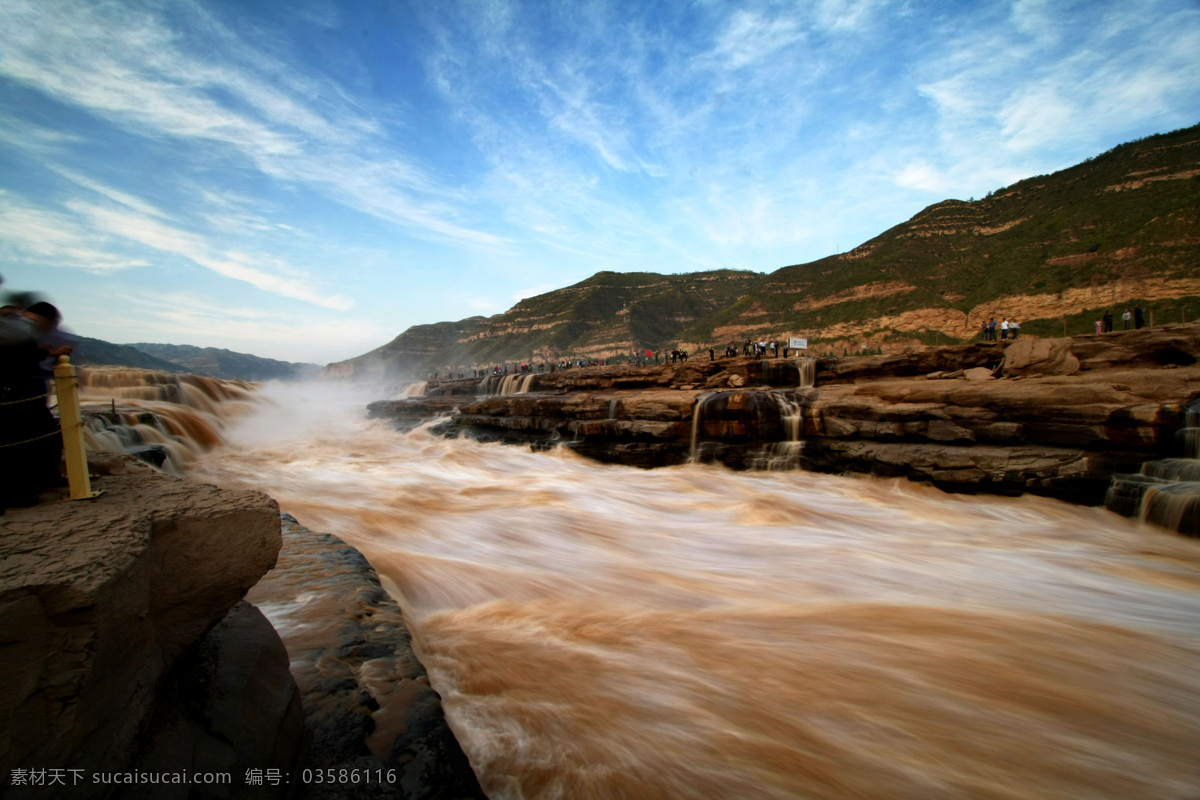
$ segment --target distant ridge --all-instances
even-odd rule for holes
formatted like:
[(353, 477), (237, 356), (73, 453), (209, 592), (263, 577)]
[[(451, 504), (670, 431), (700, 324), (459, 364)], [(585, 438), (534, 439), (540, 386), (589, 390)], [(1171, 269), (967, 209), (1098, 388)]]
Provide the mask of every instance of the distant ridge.
[(216, 378), (255, 381), (280, 380), (299, 380), (314, 377), (320, 369), (320, 365), (282, 361), (212, 347), (202, 348), (194, 346), (151, 343), (134, 343), (129, 346), (149, 355), (180, 365), (187, 372)]
[(941, 201), (849, 252), (763, 274), (726, 270), (678, 275), (602, 272), (578, 284), (523, 300), (503, 314), (411, 327), (392, 341), (364, 355), (326, 367), (324, 377), (423, 377), (434, 371), (463, 371), (505, 362), (624, 357), (647, 350), (717, 348), (751, 339), (807, 338), (812, 352), (837, 355), (869, 349), (890, 352), (973, 339), (982, 320), (1018, 318), (1024, 332), (1045, 335), (1088, 332), (1107, 309), (1119, 320), (1123, 309), (1141, 304), (1159, 323), (1200, 317), (1200, 125), (1127, 143), (1061, 172), (1028, 178), (978, 199)]
[(87, 366), (109, 365), (180, 373), (188, 371), (183, 367), (168, 360), (153, 356), (131, 346), (111, 343), (103, 340), (80, 336), (73, 336), (71, 360), (75, 364)]
[(280, 380), (301, 380), (314, 377), (320, 370), (319, 365), (279, 361), (222, 349), (179, 345), (144, 343), (125, 345), (82, 336), (73, 336), (72, 362), (84, 366), (116, 366), (200, 375), (225, 379), (253, 381)]

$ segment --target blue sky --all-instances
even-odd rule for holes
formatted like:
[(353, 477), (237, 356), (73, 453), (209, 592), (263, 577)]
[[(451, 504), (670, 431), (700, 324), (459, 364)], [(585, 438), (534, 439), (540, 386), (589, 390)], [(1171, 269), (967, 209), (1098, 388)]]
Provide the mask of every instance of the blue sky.
[(118, 342), (151, 341), (222, 347), (276, 358), (323, 363), (362, 354), (413, 325), (503, 312), (521, 298), (575, 283), (601, 270), (683, 272), (731, 267), (766, 272), (852, 248), (940, 199), (978, 197), (1019, 179), (1069, 166), (1126, 140), (1200, 123), (1200, 4), (1196, 0), (953, 2), (651, 2), (211, 1), (133, 2), (0, 0), (0, 270), (7, 290), (39, 290), (60, 307), (74, 332)]

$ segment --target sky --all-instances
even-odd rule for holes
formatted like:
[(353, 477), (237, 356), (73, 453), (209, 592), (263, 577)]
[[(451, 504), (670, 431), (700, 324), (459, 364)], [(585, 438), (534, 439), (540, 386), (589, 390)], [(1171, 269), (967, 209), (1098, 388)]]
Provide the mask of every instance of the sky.
[(976, 199), (1023, 178), (1064, 168), (1128, 140), (1200, 123), (1200, 3), (1195, 0), (980, 0), (976, 2), (633, 0), (494, 2), (355, 0), (193, 0), (147, 1), (0, 0), (0, 291), (37, 291), (61, 308), (70, 331), (119, 343), (148, 341), (218, 347), (291, 361), (328, 363), (368, 352), (414, 325), (501, 313), (521, 299), (576, 283), (602, 270), (676, 273), (728, 268), (767, 272), (849, 250), (944, 198)]

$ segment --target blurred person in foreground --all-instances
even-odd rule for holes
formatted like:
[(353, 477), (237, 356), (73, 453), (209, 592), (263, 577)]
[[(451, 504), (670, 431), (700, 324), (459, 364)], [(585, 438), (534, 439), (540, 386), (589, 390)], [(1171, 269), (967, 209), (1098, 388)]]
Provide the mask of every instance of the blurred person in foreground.
[(0, 508), (34, 505), (42, 491), (64, 483), (59, 470), (62, 448), (61, 434), (47, 403), (47, 385), (40, 363), (49, 355), (53, 357), (70, 353), (70, 348), (59, 346), (47, 348), (39, 345), (39, 340), (56, 330), (60, 317), (58, 310), (49, 303), (37, 302), (25, 309), (14, 306), (0, 307)]

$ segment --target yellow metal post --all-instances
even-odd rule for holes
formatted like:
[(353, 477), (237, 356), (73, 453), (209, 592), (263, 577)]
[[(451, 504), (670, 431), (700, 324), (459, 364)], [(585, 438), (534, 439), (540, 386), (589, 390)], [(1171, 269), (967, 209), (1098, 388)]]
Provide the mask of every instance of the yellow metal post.
[(86, 499), (94, 497), (90, 484), (83, 434), (79, 395), (79, 386), (76, 367), (70, 363), (69, 356), (59, 356), (54, 372), (54, 377), (71, 500)]

